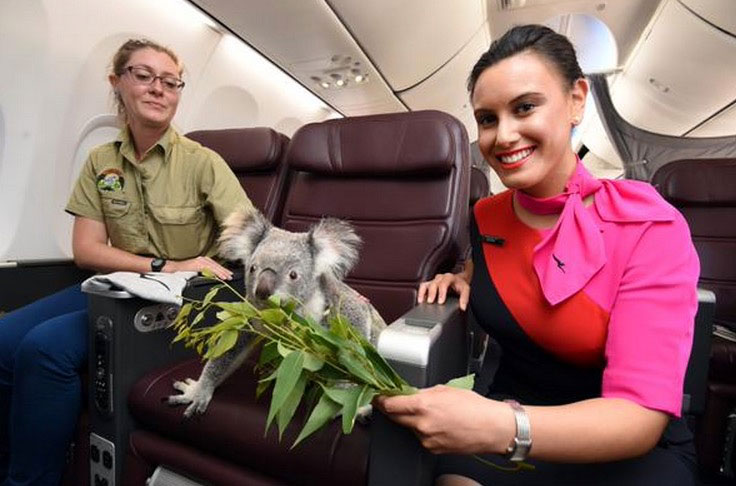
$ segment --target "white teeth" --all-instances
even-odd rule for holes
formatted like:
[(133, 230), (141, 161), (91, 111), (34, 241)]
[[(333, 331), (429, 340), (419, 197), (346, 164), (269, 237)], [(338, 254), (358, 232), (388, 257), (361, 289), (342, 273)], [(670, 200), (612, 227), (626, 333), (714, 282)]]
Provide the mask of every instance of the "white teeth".
[(512, 155), (508, 156), (498, 157), (501, 162), (507, 164), (516, 162), (521, 160), (526, 157), (532, 153), (532, 149), (527, 149)]

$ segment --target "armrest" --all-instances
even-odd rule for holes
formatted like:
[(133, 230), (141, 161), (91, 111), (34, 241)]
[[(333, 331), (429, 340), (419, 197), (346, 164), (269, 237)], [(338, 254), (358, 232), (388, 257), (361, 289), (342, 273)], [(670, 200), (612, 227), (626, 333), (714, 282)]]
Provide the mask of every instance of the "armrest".
[(683, 414), (694, 414), (699, 415), (703, 413), (705, 409), (706, 390), (710, 356), (716, 298), (714, 292), (698, 287), (698, 308), (695, 318), (693, 341), (685, 379), (682, 410)]
[[(377, 349), (393, 368), (412, 385), (418, 387), (428, 387), (467, 373), (468, 366), (466, 316), (459, 308), (457, 299), (449, 299), (444, 305), (420, 304), (392, 323), (379, 336)], [(400, 484), (409, 486), (432, 485), (435, 457), (423, 448), (410, 430), (393, 423), (377, 410), (372, 417), (368, 485)]]
[[(113, 456), (113, 466), (104, 470), (99, 464), (91, 463), (91, 476), (97, 474), (118, 484), (122, 482), (122, 466), (127, 451), (129, 433), (138, 426), (127, 407), (128, 395), (134, 384), (147, 372), (197, 356), (194, 350), (185, 348), (182, 344), (171, 344), (175, 334), (168, 326), (178, 314), (179, 306), (171, 304), (151, 302), (134, 296), (126, 291), (113, 288), (92, 287), (86, 290), (89, 300), (89, 363), (90, 385), (88, 395), (89, 405), (91, 442)], [(202, 298), (212, 285), (212, 281), (194, 278), (184, 291), (184, 295), (191, 298)]]
[(428, 304), (420, 304), (392, 323), (379, 336), (377, 347), (378, 351), (396, 370), (404, 378), (412, 385), (418, 387), (428, 387), (467, 373), (468, 365), (466, 313), (459, 309), (457, 298), (449, 298), (444, 305)]

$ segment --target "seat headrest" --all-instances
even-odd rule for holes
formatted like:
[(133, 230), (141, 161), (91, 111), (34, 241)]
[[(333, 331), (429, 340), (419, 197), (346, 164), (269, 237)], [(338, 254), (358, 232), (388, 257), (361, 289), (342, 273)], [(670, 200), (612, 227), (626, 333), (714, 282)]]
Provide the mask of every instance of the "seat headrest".
[(304, 125), (293, 136), (287, 156), (287, 162), (291, 169), (335, 176), (353, 176), (357, 175), (384, 176), (415, 173), (430, 174), (440, 174), (449, 172), (462, 151), (458, 150), (464, 139), (463, 127), (457, 119), (443, 112), (427, 110), (423, 111), (336, 119)]
[(218, 153), (228, 164), (235, 173), (264, 171), (274, 168), (282, 159), (286, 137), (270, 128), (266, 127), (254, 127), (252, 128), (241, 128), (210, 130), (201, 130), (188, 133), (187, 137)]
[(471, 207), (479, 200), (490, 195), (490, 182), (484, 171), (478, 167), (471, 167), (470, 180), (470, 188), (469, 199)]
[(664, 198), (678, 206), (736, 206), (736, 159), (691, 159), (671, 162), (659, 168), (652, 178), (652, 183)]

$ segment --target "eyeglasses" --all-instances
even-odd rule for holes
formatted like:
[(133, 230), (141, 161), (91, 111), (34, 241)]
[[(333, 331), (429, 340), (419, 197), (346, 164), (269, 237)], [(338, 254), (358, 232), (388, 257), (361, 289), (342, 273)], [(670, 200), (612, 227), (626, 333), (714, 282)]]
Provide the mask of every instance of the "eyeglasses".
[(152, 85), (157, 79), (161, 81), (161, 84), (164, 90), (175, 93), (181, 91), (185, 85), (185, 82), (180, 79), (173, 76), (161, 76), (155, 75), (145, 68), (137, 66), (129, 66), (125, 68), (130, 75), (134, 83), (141, 85)]

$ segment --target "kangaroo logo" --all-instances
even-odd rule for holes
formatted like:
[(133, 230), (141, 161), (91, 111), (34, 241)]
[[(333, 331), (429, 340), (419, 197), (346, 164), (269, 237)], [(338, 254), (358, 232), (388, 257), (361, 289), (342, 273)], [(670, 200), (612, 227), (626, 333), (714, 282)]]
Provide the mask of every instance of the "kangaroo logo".
[(553, 254), (552, 255), (552, 256), (556, 263), (558, 268), (564, 273), (566, 273), (564, 268), (565, 264), (565, 263)]

